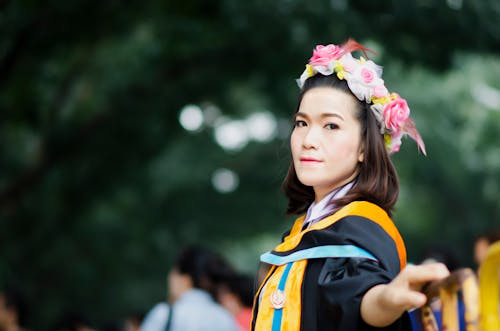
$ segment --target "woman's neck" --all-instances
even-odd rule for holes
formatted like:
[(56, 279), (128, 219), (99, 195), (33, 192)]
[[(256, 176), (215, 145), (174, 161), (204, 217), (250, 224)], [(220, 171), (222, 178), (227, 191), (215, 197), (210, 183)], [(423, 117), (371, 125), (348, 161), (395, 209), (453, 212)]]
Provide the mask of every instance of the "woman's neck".
[(328, 195), (335, 191), (339, 191), (340, 190), (348, 184), (352, 182), (353, 182), (356, 177), (352, 177), (354, 178), (349, 178), (342, 182), (341, 184), (337, 185), (333, 188), (327, 188), (323, 189), (319, 188), (314, 188), (315, 196), (315, 198), (314, 203), (317, 204), (322, 200)]

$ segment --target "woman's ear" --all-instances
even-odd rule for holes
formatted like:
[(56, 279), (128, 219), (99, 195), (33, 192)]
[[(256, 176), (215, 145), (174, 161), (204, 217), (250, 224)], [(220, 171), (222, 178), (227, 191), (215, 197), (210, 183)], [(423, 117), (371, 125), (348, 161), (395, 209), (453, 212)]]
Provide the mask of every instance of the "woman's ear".
[(361, 144), (360, 149), (358, 156), (358, 162), (361, 163), (364, 161), (364, 145), (362, 145)]

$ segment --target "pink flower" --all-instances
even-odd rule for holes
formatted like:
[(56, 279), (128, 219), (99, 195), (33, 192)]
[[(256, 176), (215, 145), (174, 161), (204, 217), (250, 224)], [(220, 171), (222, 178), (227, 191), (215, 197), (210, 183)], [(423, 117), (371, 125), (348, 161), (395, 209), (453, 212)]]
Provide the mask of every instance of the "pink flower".
[(390, 102), (384, 107), (383, 114), (384, 120), (386, 128), (393, 132), (398, 133), (401, 129), (404, 123), (408, 119), (410, 112), (406, 100), (402, 98), (397, 94), (393, 92)]
[(388, 95), (388, 91), (387, 89), (384, 85), (380, 85), (375, 87), (374, 86), (373, 92), (373, 96), (377, 98), (381, 98), (386, 96)]
[(309, 64), (315, 66), (319, 65), (324, 66), (329, 66), (330, 61), (339, 59), (343, 53), (343, 49), (336, 45), (330, 44), (326, 46), (321, 45), (317, 45), (313, 52), (313, 56), (309, 59)]
[(401, 137), (402, 139), (402, 134), (397, 134), (399, 135), (391, 135), (391, 142), (389, 146), (388, 147), (389, 151), (388, 149), (389, 154), (393, 154), (399, 152), (402, 142)]
[(361, 76), (365, 83), (368, 84), (372, 82), (375, 76), (374, 72), (371, 70), (365, 67), (361, 69)]

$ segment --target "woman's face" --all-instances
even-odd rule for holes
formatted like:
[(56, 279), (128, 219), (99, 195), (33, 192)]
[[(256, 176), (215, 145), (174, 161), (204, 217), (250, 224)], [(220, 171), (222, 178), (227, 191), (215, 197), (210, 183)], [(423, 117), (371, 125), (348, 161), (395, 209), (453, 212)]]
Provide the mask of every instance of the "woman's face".
[(188, 275), (182, 274), (179, 271), (175, 266), (169, 272), (167, 281), (168, 283), (168, 299), (173, 302), (179, 299), (185, 292), (193, 287), (191, 279)]
[(305, 92), (295, 118), (295, 126), (291, 136), (291, 148), (294, 165), (298, 178), (303, 184), (314, 188), (317, 202), (334, 189), (353, 180), (357, 175), (357, 163), (363, 161), (364, 156), (361, 144), (361, 126), (356, 117), (356, 101), (353, 96), (330, 87), (317, 87)]

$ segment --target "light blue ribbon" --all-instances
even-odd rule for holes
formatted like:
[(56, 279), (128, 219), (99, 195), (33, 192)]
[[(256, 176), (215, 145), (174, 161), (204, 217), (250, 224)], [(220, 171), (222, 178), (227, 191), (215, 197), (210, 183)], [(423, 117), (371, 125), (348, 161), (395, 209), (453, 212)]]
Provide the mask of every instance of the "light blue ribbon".
[(373, 260), (377, 260), (371, 253), (362, 248), (352, 245), (327, 245), (323, 246), (319, 246), (301, 250), (284, 256), (277, 255), (272, 252), (268, 252), (261, 255), (260, 260), (263, 262), (274, 265), (282, 265), (300, 260), (320, 258), (345, 258), (356, 257), (365, 258)]

